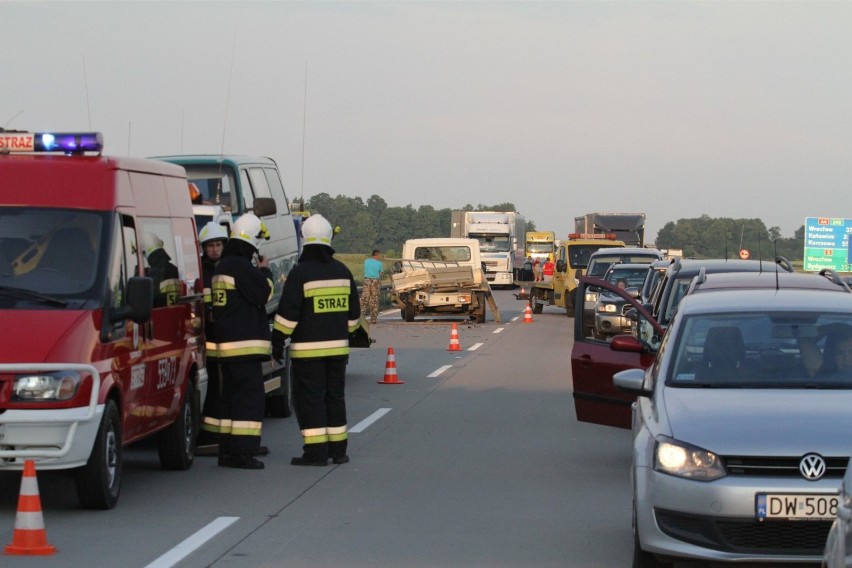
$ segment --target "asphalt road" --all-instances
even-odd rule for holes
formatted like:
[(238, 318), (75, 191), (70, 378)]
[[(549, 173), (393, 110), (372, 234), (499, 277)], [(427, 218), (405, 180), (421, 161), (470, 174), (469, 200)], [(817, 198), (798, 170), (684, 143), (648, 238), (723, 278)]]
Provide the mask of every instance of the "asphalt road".
[[(523, 305), (507, 291), (496, 292), (503, 323), (472, 324), (462, 319), (404, 324), (397, 309), (384, 314), (373, 330), (373, 348), (352, 351), (347, 379), (351, 463), (323, 468), (289, 466), (289, 459), (302, 451), (296, 418), (264, 420), (263, 442), (271, 448), (264, 471), (243, 471), (216, 467), (215, 459), (199, 457), (189, 472), (160, 471), (155, 448), (145, 444), (129, 449), (121, 498), (113, 511), (84, 511), (78, 506), (71, 477), (43, 471), (38, 477), (48, 541), (59, 550), (53, 557), (1, 556), (2, 567), (204, 567), (341, 566), (354, 567), (557, 566), (577, 568), (630, 567), (632, 549), (629, 478), (630, 432), (575, 422), (571, 396), (570, 361), (573, 322), (563, 311), (548, 307), (529, 324), (522, 323)], [(11, 542), (20, 480), (18, 474), (0, 474), (0, 547)], [(399, 385), (382, 384), (390, 346), (394, 349)], [(448, 351), (452, 320), (457, 323), (461, 351)]]

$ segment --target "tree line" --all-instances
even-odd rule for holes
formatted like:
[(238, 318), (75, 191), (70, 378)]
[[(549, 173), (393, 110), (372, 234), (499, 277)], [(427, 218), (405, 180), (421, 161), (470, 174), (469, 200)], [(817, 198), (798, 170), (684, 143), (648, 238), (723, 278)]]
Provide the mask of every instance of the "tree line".
[[(371, 195), (365, 202), (361, 197), (332, 196), (327, 193), (318, 193), (304, 202), (304, 209), (312, 213), (320, 213), (341, 229), (334, 239), (334, 248), (341, 253), (368, 253), (375, 248), (381, 249), (386, 257), (399, 256), (403, 244), (407, 239), (450, 236), (452, 208), (435, 209), (432, 205), (389, 207), (384, 199), (377, 195)], [(803, 256), (804, 225), (797, 230), (792, 238), (783, 238), (777, 226), (767, 228), (761, 219), (712, 218), (704, 215), (698, 218), (684, 219), (666, 223), (656, 236), (655, 244), (658, 248), (681, 249), (685, 257), (703, 258), (724, 257), (736, 257), (741, 249), (748, 249), (752, 258), (771, 258), (780, 254), (791, 260), (801, 260)], [(509, 202), (492, 205), (468, 204), (460, 209), (469, 211), (516, 211), (515, 205)], [(537, 231), (534, 221), (527, 219), (527, 231)], [(295, 207), (303, 205), (297, 201)], [(568, 235), (557, 235), (558, 239)]]

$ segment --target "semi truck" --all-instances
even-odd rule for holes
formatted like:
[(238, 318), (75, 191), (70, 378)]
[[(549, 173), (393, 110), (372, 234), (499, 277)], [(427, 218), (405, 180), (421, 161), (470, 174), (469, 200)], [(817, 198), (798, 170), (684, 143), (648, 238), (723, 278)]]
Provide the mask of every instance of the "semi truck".
[(407, 322), (412, 322), (417, 315), (441, 315), (460, 314), (467, 315), (477, 323), (485, 323), (487, 305), (491, 306), (495, 321), (500, 322), (499, 313), (483, 269), (478, 240), (473, 239), (453, 238), (431, 238), (427, 239), (410, 239), (403, 244), (402, 259), (395, 259), (392, 276), (392, 300), (400, 309), (402, 318)]
[(456, 210), (451, 213), (451, 238), (473, 238), (479, 242), (482, 259), (485, 264), (486, 276), (489, 283), (494, 286), (512, 287), (515, 279), (523, 264), (526, 227), (526, 219), (519, 212), (471, 211)]
[(624, 242), (626, 246), (637, 247), (643, 247), (645, 242), (645, 229), (646, 217), (645, 213), (606, 213), (596, 212), (586, 214), (575, 218), (575, 233), (584, 234), (614, 234), (616, 239)]
[(556, 235), (554, 231), (531, 231), (526, 233), (525, 258), (533, 257), (533, 259), (538, 258), (544, 260), (554, 255), (557, 245)]
[(534, 313), (542, 313), (544, 305), (552, 305), (565, 308), (568, 316), (573, 318), (575, 307), (575, 293), (579, 277), (584, 275), (591, 255), (600, 248), (616, 247), (624, 247), (626, 242), (616, 239), (614, 234), (591, 234), (573, 233), (568, 235), (568, 239), (561, 242), (555, 252), (555, 271), (550, 281), (540, 282), (517, 282), (524, 287), (529, 287), (529, 293), (517, 295), (518, 298), (528, 300)]

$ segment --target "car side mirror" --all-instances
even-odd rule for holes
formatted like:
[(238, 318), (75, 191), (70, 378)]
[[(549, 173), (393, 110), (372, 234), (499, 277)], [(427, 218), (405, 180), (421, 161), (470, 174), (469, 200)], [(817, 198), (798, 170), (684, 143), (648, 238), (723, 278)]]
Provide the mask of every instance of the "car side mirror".
[(255, 215), (259, 217), (264, 217), (277, 214), (277, 207), (273, 198), (269, 197), (256, 197), (254, 201), (252, 209)]
[(619, 335), (614, 337), (610, 343), (610, 349), (614, 351), (643, 353), (645, 350), (644, 344), (632, 335)]
[(125, 292), (126, 296), (126, 301), (124, 305), (113, 310), (110, 315), (110, 321), (113, 323), (126, 319), (130, 319), (136, 323), (144, 323), (150, 320), (153, 304), (153, 280), (149, 277), (133, 277), (128, 280)]

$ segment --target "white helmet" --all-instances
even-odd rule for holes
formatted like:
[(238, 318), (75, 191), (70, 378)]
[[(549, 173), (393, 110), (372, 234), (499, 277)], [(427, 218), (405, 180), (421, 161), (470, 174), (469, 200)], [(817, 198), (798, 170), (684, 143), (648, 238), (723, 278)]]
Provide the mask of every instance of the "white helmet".
[(158, 249), (162, 249), (164, 247), (164, 243), (162, 239), (157, 235), (153, 233), (146, 233), (143, 239), (144, 247), (145, 247), (144, 251), (146, 255), (149, 255)]
[(199, 236), (202, 246), (207, 243), (212, 241), (219, 240), (226, 242), (228, 238), (227, 232), (224, 226), (214, 221), (210, 221), (200, 231)]
[(264, 223), (255, 215), (251, 213), (246, 213), (239, 218), (234, 224), (231, 234), (231, 238), (241, 240), (246, 242), (258, 249), (262, 240), (269, 240), (270, 236)]
[(330, 223), (320, 214), (313, 214), (304, 221), (301, 225), (301, 230), (304, 241), (304, 245), (324, 245), (331, 246), (331, 242), (333, 235), (333, 229)]

